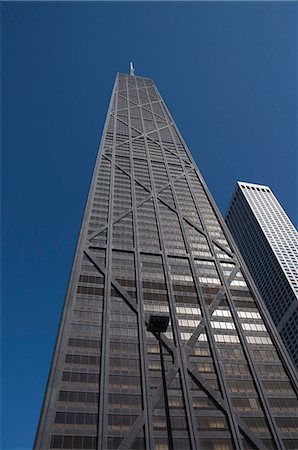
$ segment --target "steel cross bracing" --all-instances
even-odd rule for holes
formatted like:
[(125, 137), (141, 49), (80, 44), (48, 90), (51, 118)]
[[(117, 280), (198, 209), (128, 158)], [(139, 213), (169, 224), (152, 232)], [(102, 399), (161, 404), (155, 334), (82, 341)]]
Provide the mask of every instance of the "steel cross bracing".
[[(153, 425), (153, 413), (163, 396), (162, 381), (151, 394), (147, 353), (146, 328), (150, 313), (144, 309), (144, 299), (142, 285), (141, 257), (145, 254), (161, 257), (173, 335), (172, 339), (161, 333), (162, 346), (173, 361), (167, 365), (166, 383), (169, 390), (175, 377), (179, 376), (189, 436), (189, 448), (196, 449), (205, 448), (196, 423), (197, 419), (192, 402), (191, 380), (202, 390), (227, 420), (233, 446), (240, 450), (246, 450), (247, 444), (256, 449), (269, 448), (256, 432), (245, 423), (240, 413), (235, 410), (224, 373), (224, 368), (211, 325), (212, 317), (219, 306), (228, 307), (244, 356), (271, 438), (271, 444), (277, 449), (285, 450), (285, 446), (269, 403), (257, 365), (243, 331), (231, 291), (240, 274), (246, 282), (289, 380), (297, 396), (297, 377), (243, 262), (196, 165), (167, 108), (153, 84), (154, 95), (150, 86), (132, 87), (135, 77), (118, 76), (115, 83), (94, 172), (64, 308), (48, 383), (48, 388), (34, 448), (50, 448), (50, 422), (55, 420), (55, 392), (59, 392), (61, 371), (66, 343), (66, 337), (70, 335), (70, 315), (79, 275), (83, 254), (103, 278), (104, 285), (99, 383), (98, 418), (96, 432), (96, 449), (103, 450), (109, 448), (108, 437), (109, 380), (111, 292), (116, 291), (136, 317), (139, 343), (142, 399), (142, 410), (121, 442), (118, 449), (130, 449), (143, 431), (146, 449), (154, 449), (156, 436)], [(202, 314), (188, 341), (182, 341), (176, 310), (174, 289), (170, 277), (170, 261), (175, 257), (187, 262)], [(134, 255), (135, 269), (136, 299), (130, 294), (113, 273), (112, 256), (114, 251), (124, 251), (113, 240), (113, 227), (127, 217), (132, 217), (133, 243), (127, 251)], [(94, 199), (96, 181), (100, 175), (102, 162), (108, 162), (110, 170), (108, 209), (108, 220), (89, 231), (89, 217)], [(148, 201), (152, 203), (160, 249), (144, 250), (140, 244), (138, 212)], [(195, 347), (202, 333), (206, 335), (219, 388), (218, 392), (191, 361)], [(205, 302), (203, 289), (195, 264), (199, 258), (214, 264), (220, 282), (209, 305)], [(176, 217), (185, 248), (182, 254), (166, 246), (166, 236), (162, 221), (161, 204)], [(124, 175), (129, 182), (132, 203), (121, 213), (114, 211), (116, 171)], [(200, 184), (203, 195), (219, 225), (226, 245), (213, 236), (205, 219), (193, 179), (194, 175)], [(135, 172), (133, 146), (141, 141), (144, 155), (135, 157), (148, 163), (148, 181), (144, 182)], [(206, 242), (209, 254), (201, 257), (194, 254), (188, 234), (189, 227)], [(157, 187), (153, 167), (160, 162), (151, 153), (152, 144), (159, 149), (165, 169), (165, 176), (162, 184)], [(178, 197), (180, 181), (186, 186), (194, 208), (191, 216), (184, 212)], [(130, 166), (123, 166), (117, 157), (117, 151), (126, 148)], [(132, 109), (140, 108), (139, 127), (132, 123)], [(170, 156), (179, 169), (180, 173), (173, 173), (170, 165)], [(100, 250), (105, 251), (105, 264), (96, 252)], [(171, 142), (164, 140), (162, 134), (167, 129)], [(118, 123), (125, 127), (125, 134), (119, 135)], [(99, 243), (96, 238), (106, 235), (106, 244)], [(150, 122), (150, 130), (146, 131), (145, 114)], [(228, 261), (231, 269), (224, 271), (224, 264)], [(160, 107), (160, 113), (153, 107), (154, 103)], [(144, 91), (150, 102), (144, 102)], [(128, 104), (126, 108), (118, 106), (124, 103)], [(133, 91), (134, 101), (129, 97)]]
[[(200, 386), (214, 401), (218, 406), (220, 410), (226, 413), (228, 412), (228, 407), (225, 401), (221, 397), (196, 370), (192, 364), (188, 361), (187, 366), (187, 371)], [(161, 334), (162, 343), (173, 356), (174, 360), (172, 367), (166, 375), (167, 385), (170, 385), (180, 368), (177, 362), (177, 347), (169, 341), (169, 339), (163, 334)], [(136, 421), (127, 437), (123, 441), (119, 448), (130, 448), (139, 431), (145, 425), (144, 413), (141, 413), (140, 420)], [(117, 280), (111, 277), (111, 283), (135, 313), (138, 314), (138, 304), (130, 296)], [(243, 434), (260, 449), (266, 448), (257, 437), (244, 423), (241, 418), (236, 416), (236, 420), (239, 427)], [(203, 317), (189, 341), (185, 345), (185, 356), (189, 355), (201, 333), (203, 332), (207, 322)], [(224, 288), (221, 288), (208, 309), (209, 318), (219, 305), (225, 294)], [(103, 276), (107, 275), (106, 269), (96, 260), (96, 256), (92, 255), (90, 251), (85, 250), (85, 254), (87, 255)], [(152, 398), (152, 411), (163, 395), (162, 382), (157, 389), (155, 394)], [(230, 276), (227, 284), (230, 284), (238, 271), (239, 267), (236, 267)], [(145, 324), (148, 325), (149, 315), (147, 312), (145, 315)]]
[[(149, 166), (151, 188), (147, 186), (134, 175), (132, 160), (131, 164), (131, 173), (105, 153), (101, 155), (112, 164), (112, 168), (116, 167), (131, 179), (131, 187), (136, 183), (144, 189), (148, 194), (140, 203), (135, 204), (125, 212), (97, 230), (90, 237), (90, 250), (85, 249), (85, 253), (103, 275), (107, 277), (107, 269), (98, 263), (94, 254), (90, 251), (92, 247), (92, 239), (107, 229), (111, 230), (113, 225), (132, 212), (134, 216), (137, 209), (153, 197), (155, 204), (155, 212), (158, 217), (157, 199), (178, 215), (180, 224), (183, 231), (183, 220), (195, 228), (198, 232), (205, 236), (209, 242), (213, 260), (221, 277), (222, 285), (209, 308), (206, 308), (202, 301), (200, 305), (204, 314), (199, 324), (189, 340), (183, 347), (180, 343), (177, 347), (162, 335), (162, 343), (173, 356), (174, 362), (166, 377), (168, 387), (178, 371), (186, 370), (197, 383), (229, 418), (234, 441), (238, 448), (242, 448), (242, 443), (239, 431), (245, 436), (258, 448), (266, 448), (256, 435), (247, 426), (235, 411), (231, 415), (232, 407), (223, 376), (221, 376), (221, 367), (216, 351), (213, 351), (213, 358), (216, 363), (217, 376), (221, 381), (221, 389), (225, 394), (225, 398), (221, 397), (196, 370), (193, 364), (188, 361), (187, 357), (191, 352), (198, 338), (203, 331), (207, 331), (208, 338), (212, 343), (213, 337), (209, 321), (212, 314), (220, 304), (223, 298), (228, 299), (228, 304), (233, 313), (233, 318), (237, 326), (237, 330), (249, 364), (250, 369), (253, 374), (264, 409), (268, 408), (268, 402), (265, 394), (258, 380), (258, 376), (245, 339), (242, 335), (241, 327), (229, 290), (230, 283), (235, 279), (240, 267), (234, 254), (215, 239), (210, 237), (207, 229), (201, 228), (187, 217), (183, 216), (180, 211), (173, 186), (179, 179), (184, 178), (188, 181), (189, 188), (192, 189), (188, 179), (188, 174), (194, 171), (199, 174), (194, 165), (185, 161), (178, 152), (176, 153), (164, 144), (160, 144), (161, 140), (150, 139), (150, 135), (158, 133), (163, 129), (171, 129), (172, 121), (162, 127), (156, 126), (155, 130), (145, 133), (130, 125), (129, 116), (127, 122), (121, 118), (117, 119), (139, 134), (123, 142), (104, 148), (105, 152), (111, 150), (114, 155), (117, 147), (137, 140), (141, 137), (145, 138), (145, 144), (149, 161), (150, 159), (146, 139), (149, 139), (159, 145), (163, 151), (166, 150), (178, 157), (184, 171), (174, 179), (167, 168), (169, 182), (160, 189), (156, 190), (150, 165)], [(146, 414), (144, 410), (135, 422), (127, 436), (122, 442), (120, 448), (129, 448), (146, 422), (146, 417), (150, 417), (150, 412)], [(234, 261), (235, 267), (227, 279), (223, 275), (216, 255), (211, 244), (214, 244), (223, 251)], [(117, 280), (111, 277), (111, 283), (139, 318), (142, 317), (138, 303), (134, 300), (130, 296)], [(275, 425), (270, 415), (267, 412), (267, 419), (270, 425), (270, 429), (278, 448), (284, 448), (281, 440), (276, 432)], [(175, 208), (158, 195), (170, 187), (176, 204)], [(197, 278), (193, 264), (191, 248), (187, 246), (188, 259), (192, 267), (192, 272), (198, 292), (200, 292), (200, 284)], [(162, 396), (162, 383), (151, 398), (151, 412)], [(192, 440), (195, 448), (200, 443), (196, 432)], [(194, 194), (192, 193), (201, 222), (204, 223)], [(166, 265), (167, 250), (163, 247), (161, 254)], [(131, 102), (135, 106), (143, 108), (148, 105)], [(184, 349), (184, 358), (178, 355), (180, 349)], [(178, 331), (176, 330), (176, 343), (180, 340)], [(145, 321), (146, 325), (150, 315), (146, 312)], [(184, 378), (184, 389), (187, 389), (187, 383)], [(117, 114), (113, 112), (110, 116), (117, 118)], [(167, 159), (164, 155), (164, 161), (167, 167)], [(161, 228), (159, 223), (159, 234), (161, 234)], [(138, 255), (136, 243), (135, 254)], [(180, 254), (181, 259), (186, 257)], [(118, 111), (126, 110), (133, 106)], [(215, 344), (210, 348), (215, 349)], [(184, 240), (187, 244), (187, 236)], [(170, 283), (168, 283), (170, 292)]]
[[(149, 195), (143, 200), (137, 204), (136, 208), (138, 208), (155, 196), (156, 198), (171, 210), (176, 213), (177, 211), (163, 199), (159, 197), (159, 194), (165, 190), (174, 183), (187, 175), (188, 172), (193, 172), (195, 169), (188, 169), (179, 176), (174, 179), (174, 181), (170, 181), (169, 183), (164, 185), (161, 189), (156, 192), (154, 192), (145, 185), (140, 181), (134, 177), (134, 181), (142, 187), (147, 191)], [(190, 219), (182, 215), (182, 218), (198, 231), (198, 232), (207, 237), (207, 234), (205, 230), (201, 228)], [(235, 257), (230, 251), (221, 244), (214, 239), (210, 238), (211, 242), (213, 243), (223, 251), (231, 258)], [(110, 223), (107, 223), (90, 235), (90, 241), (95, 237), (110, 227)], [(134, 206), (123, 213), (119, 216), (113, 219), (112, 224), (113, 225), (122, 219), (133, 211)], [(125, 169), (121, 167), (118, 163), (114, 163), (115, 167), (119, 168), (123, 173), (132, 178), (132, 175)], [(103, 158), (104, 158), (112, 163), (113, 162), (110, 158), (103, 154)]]

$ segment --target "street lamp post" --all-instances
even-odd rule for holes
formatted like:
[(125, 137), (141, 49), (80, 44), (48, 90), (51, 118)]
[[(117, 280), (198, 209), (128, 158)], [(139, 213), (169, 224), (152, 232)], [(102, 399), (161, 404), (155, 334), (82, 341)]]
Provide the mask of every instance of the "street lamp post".
[(152, 332), (157, 339), (159, 343), (160, 358), (163, 388), (166, 418), (169, 449), (169, 450), (173, 450), (173, 441), (171, 425), (170, 418), (168, 396), (166, 382), (165, 374), (164, 361), (162, 346), (160, 335), (161, 333), (166, 331), (169, 323), (169, 317), (165, 316), (151, 315), (148, 322), (147, 331)]

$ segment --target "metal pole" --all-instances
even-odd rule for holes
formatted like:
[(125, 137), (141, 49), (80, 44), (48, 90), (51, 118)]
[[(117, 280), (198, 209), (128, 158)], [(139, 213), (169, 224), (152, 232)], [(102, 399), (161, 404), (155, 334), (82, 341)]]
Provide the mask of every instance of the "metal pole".
[(172, 431), (171, 427), (170, 416), (168, 398), (166, 382), (165, 373), (164, 362), (162, 346), (160, 336), (160, 332), (156, 332), (156, 334), (159, 344), (160, 355), (161, 367), (162, 378), (164, 395), (165, 410), (166, 416), (167, 430), (168, 438), (169, 450), (173, 450), (174, 449), (173, 442)]

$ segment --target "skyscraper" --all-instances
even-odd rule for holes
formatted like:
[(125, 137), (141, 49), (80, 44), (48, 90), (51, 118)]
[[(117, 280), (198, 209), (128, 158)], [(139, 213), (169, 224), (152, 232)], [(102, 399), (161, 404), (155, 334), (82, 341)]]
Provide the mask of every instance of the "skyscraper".
[[(103, 449), (148, 449), (165, 450), (170, 447), (166, 417), (169, 412), (174, 449), (216, 450), (241, 449), (298, 449), (297, 415), (298, 411), (296, 374), (264, 307), (255, 290), (212, 198), (175, 124), (153, 82), (148, 78), (118, 74), (114, 86), (87, 202), (72, 269), (34, 448)], [(164, 359), (166, 390), (163, 390), (160, 351), (156, 335), (146, 329), (151, 315), (170, 317), (168, 330), (160, 335)]]
[(227, 213), (226, 221), (235, 240), (261, 294), (275, 324), (297, 368), (298, 366), (298, 234), (290, 220), (269, 187), (250, 183), (238, 182)]

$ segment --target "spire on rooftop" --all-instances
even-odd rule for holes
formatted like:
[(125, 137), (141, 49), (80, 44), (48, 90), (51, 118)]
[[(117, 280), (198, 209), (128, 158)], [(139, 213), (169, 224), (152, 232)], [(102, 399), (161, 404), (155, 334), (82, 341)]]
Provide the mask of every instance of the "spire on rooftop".
[(132, 62), (130, 62), (130, 76), (135, 76), (135, 70), (134, 66)]

